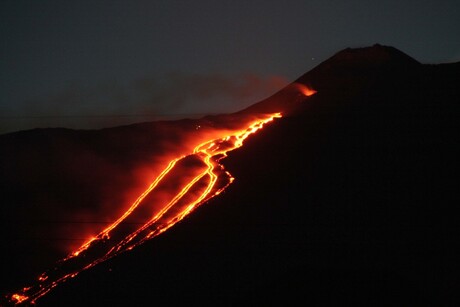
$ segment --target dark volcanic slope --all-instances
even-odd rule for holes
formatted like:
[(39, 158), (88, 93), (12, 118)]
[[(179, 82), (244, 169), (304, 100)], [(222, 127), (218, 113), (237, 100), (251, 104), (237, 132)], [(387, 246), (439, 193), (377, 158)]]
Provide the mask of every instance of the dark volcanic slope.
[[(358, 302), (370, 305), (426, 305), (458, 302), (460, 285), (457, 249), (460, 232), (458, 220), (459, 125), (460, 79), (460, 64), (422, 65), (394, 48), (377, 45), (369, 48), (343, 50), (297, 80), (302, 83), (312, 85), (319, 92), (289, 115), (277, 121), (246, 141), (245, 146), (228, 157), (224, 163), (236, 179), (225, 193), (198, 209), (188, 218), (163, 235), (133, 251), (113, 259), (61, 286), (40, 301), (44, 305), (109, 305), (116, 306), (152, 304), (262, 305), (296, 305)], [(255, 106), (258, 110), (265, 104), (273, 106), (279, 94)]]

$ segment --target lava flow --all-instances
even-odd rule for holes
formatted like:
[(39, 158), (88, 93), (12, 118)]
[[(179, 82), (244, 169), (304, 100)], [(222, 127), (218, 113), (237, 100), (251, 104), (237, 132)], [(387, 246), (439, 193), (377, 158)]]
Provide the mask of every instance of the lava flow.
[(223, 191), (234, 179), (219, 162), (230, 151), (242, 146), (245, 139), (268, 123), (281, 116), (281, 113), (273, 113), (246, 120), (244, 124), (245, 128), (231, 131), (227, 130), (217, 131), (211, 140), (198, 144), (191, 153), (183, 155), (172, 160), (128, 209), (114, 222), (65, 258), (57, 263), (55, 267), (39, 276), (34, 285), (24, 288), (20, 292), (13, 294), (8, 297), (9, 302), (14, 304), (33, 303), (38, 299), (60, 284), (86, 270), (125, 251), (130, 250), (148, 240), (164, 232), (182, 219), (197, 207)]
[[(281, 117), (281, 113), (276, 113), (255, 115), (252, 113), (227, 115), (219, 117), (220, 121), (213, 124), (211, 130), (201, 129), (201, 125), (196, 125), (197, 133), (191, 139), (191, 143), (184, 147), (175, 158), (169, 160), (146, 189), (119, 218), (97, 234), (56, 264), (53, 268), (41, 274), (30, 287), (26, 287), (16, 293), (8, 295), (6, 299), (11, 304), (33, 304), (40, 298), (60, 284), (84, 271), (121, 253), (127, 251), (164, 232), (181, 220), (200, 205), (222, 192), (235, 179), (224, 168), (220, 160), (226, 157), (227, 153), (242, 146), (245, 139), (263, 127), (263, 125)], [(316, 91), (296, 82), (292, 88), (301, 95), (301, 100), (316, 93)], [(283, 102), (276, 99), (276, 109), (284, 109), (278, 103)]]

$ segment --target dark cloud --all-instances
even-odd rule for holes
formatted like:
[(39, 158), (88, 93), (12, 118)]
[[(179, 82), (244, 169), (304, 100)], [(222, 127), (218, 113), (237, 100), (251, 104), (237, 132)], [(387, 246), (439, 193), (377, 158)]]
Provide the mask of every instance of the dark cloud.
[(234, 112), (271, 95), (287, 84), (287, 80), (279, 76), (261, 76), (251, 73), (230, 76), (218, 74), (189, 74), (173, 73), (162, 78), (154, 77), (146, 77), (124, 84), (115, 81), (102, 83), (92, 86), (70, 86), (65, 90), (55, 94), (27, 101), (4, 114), (1, 120), (0, 131), (4, 132), (41, 127), (64, 127), (85, 129), (90, 128), (98, 128), (144, 121), (183, 117), (197, 117), (205, 114)]

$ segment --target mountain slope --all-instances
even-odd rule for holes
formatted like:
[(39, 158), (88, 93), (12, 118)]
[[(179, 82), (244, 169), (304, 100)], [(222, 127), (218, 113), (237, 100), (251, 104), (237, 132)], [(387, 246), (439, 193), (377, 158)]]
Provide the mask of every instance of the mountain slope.
[(422, 305), (452, 303), (458, 300), (459, 273), (455, 248), (460, 231), (457, 216), (460, 143), (458, 139), (460, 90), (457, 85), (460, 69), (458, 64), (422, 65), (393, 48), (376, 45), (368, 48), (344, 50), (298, 79), (298, 83), (313, 86), (317, 93), (303, 102), (288, 88), (261, 102), (242, 112), (253, 112), (288, 105), (289, 113), (247, 140), (242, 148), (231, 153), (223, 162), (236, 179), (224, 193), (198, 209), (188, 218), (157, 238), (130, 252), (106, 262), (59, 287), (38, 302), (44, 305), (112, 305), (116, 306), (149, 304), (284, 305), (363, 303), (370, 305)]

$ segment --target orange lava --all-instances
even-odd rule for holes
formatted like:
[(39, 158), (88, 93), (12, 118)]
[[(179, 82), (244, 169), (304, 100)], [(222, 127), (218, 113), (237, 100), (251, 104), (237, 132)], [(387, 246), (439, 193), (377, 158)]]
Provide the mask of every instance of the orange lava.
[[(182, 154), (165, 163), (163, 169), (144, 191), (124, 212), (117, 220), (91, 238), (65, 258), (57, 262), (56, 266), (40, 275), (32, 286), (24, 288), (18, 292), (7, 296), (9, 303), (14, 304), (33, 304), (41, 297), (60, 284), (86, 270), (123, 252), (128, 251), (150, 239), (164, 232), (183, 219), (197, 207), (222, 192), (235, 180), (219, 161), (226, 157), (227, 153), (242, 146), (245, 139), (262, 128), (266, 124), (281, 116), (281, 112), (271, 114), (247, 115), (243, 118), (238, 118), (238, 128), (229, 128), (215, 129), (211, 132), (202, 132), (193, 139), (194, 143), (187, 151), (194, 147), (193, 151)], [(294, 84), (303, 96), (312, 96), (316, 91), (302, 84)], [(226, 117), (233, 123), (236, 118)], [(195, 129), (201, 131), (201, 125)]]
[(13, 294), (12, 297), (13, 302), (15, 302), (15, 304), (19, 304), (26, 301), (28, 298), (27, 296), (18, 294)]
[[(96, 265), (121, 253), (127, 251), (164, 232), (184, 218), (196, 208), (213, 197), (220, 194), (234, 179), (219, 162), (231, 151), (242, 146), (245, 139), (262, 128), (264, 124), (268, 123), (281, 116), (281, 112), (265, 115), (261, 115), (256, 119), (246, 123), (245, 128), (233, 131), (217, 131), (218, 138), (213, 138), (197, 145), (192, 152), (173, 159), (153, 181), (148, 187), (117, 220), (56, 264), (54, 268), (40, 275), (33, 286), (22, 290), (9, 296), (9, 301), (14, 304), (33, 303), (61, 283)], [(174, 187), (170, 188), (171, 182), (178, 182)], [(161, 200), (161, 204), (156, 203)]]

